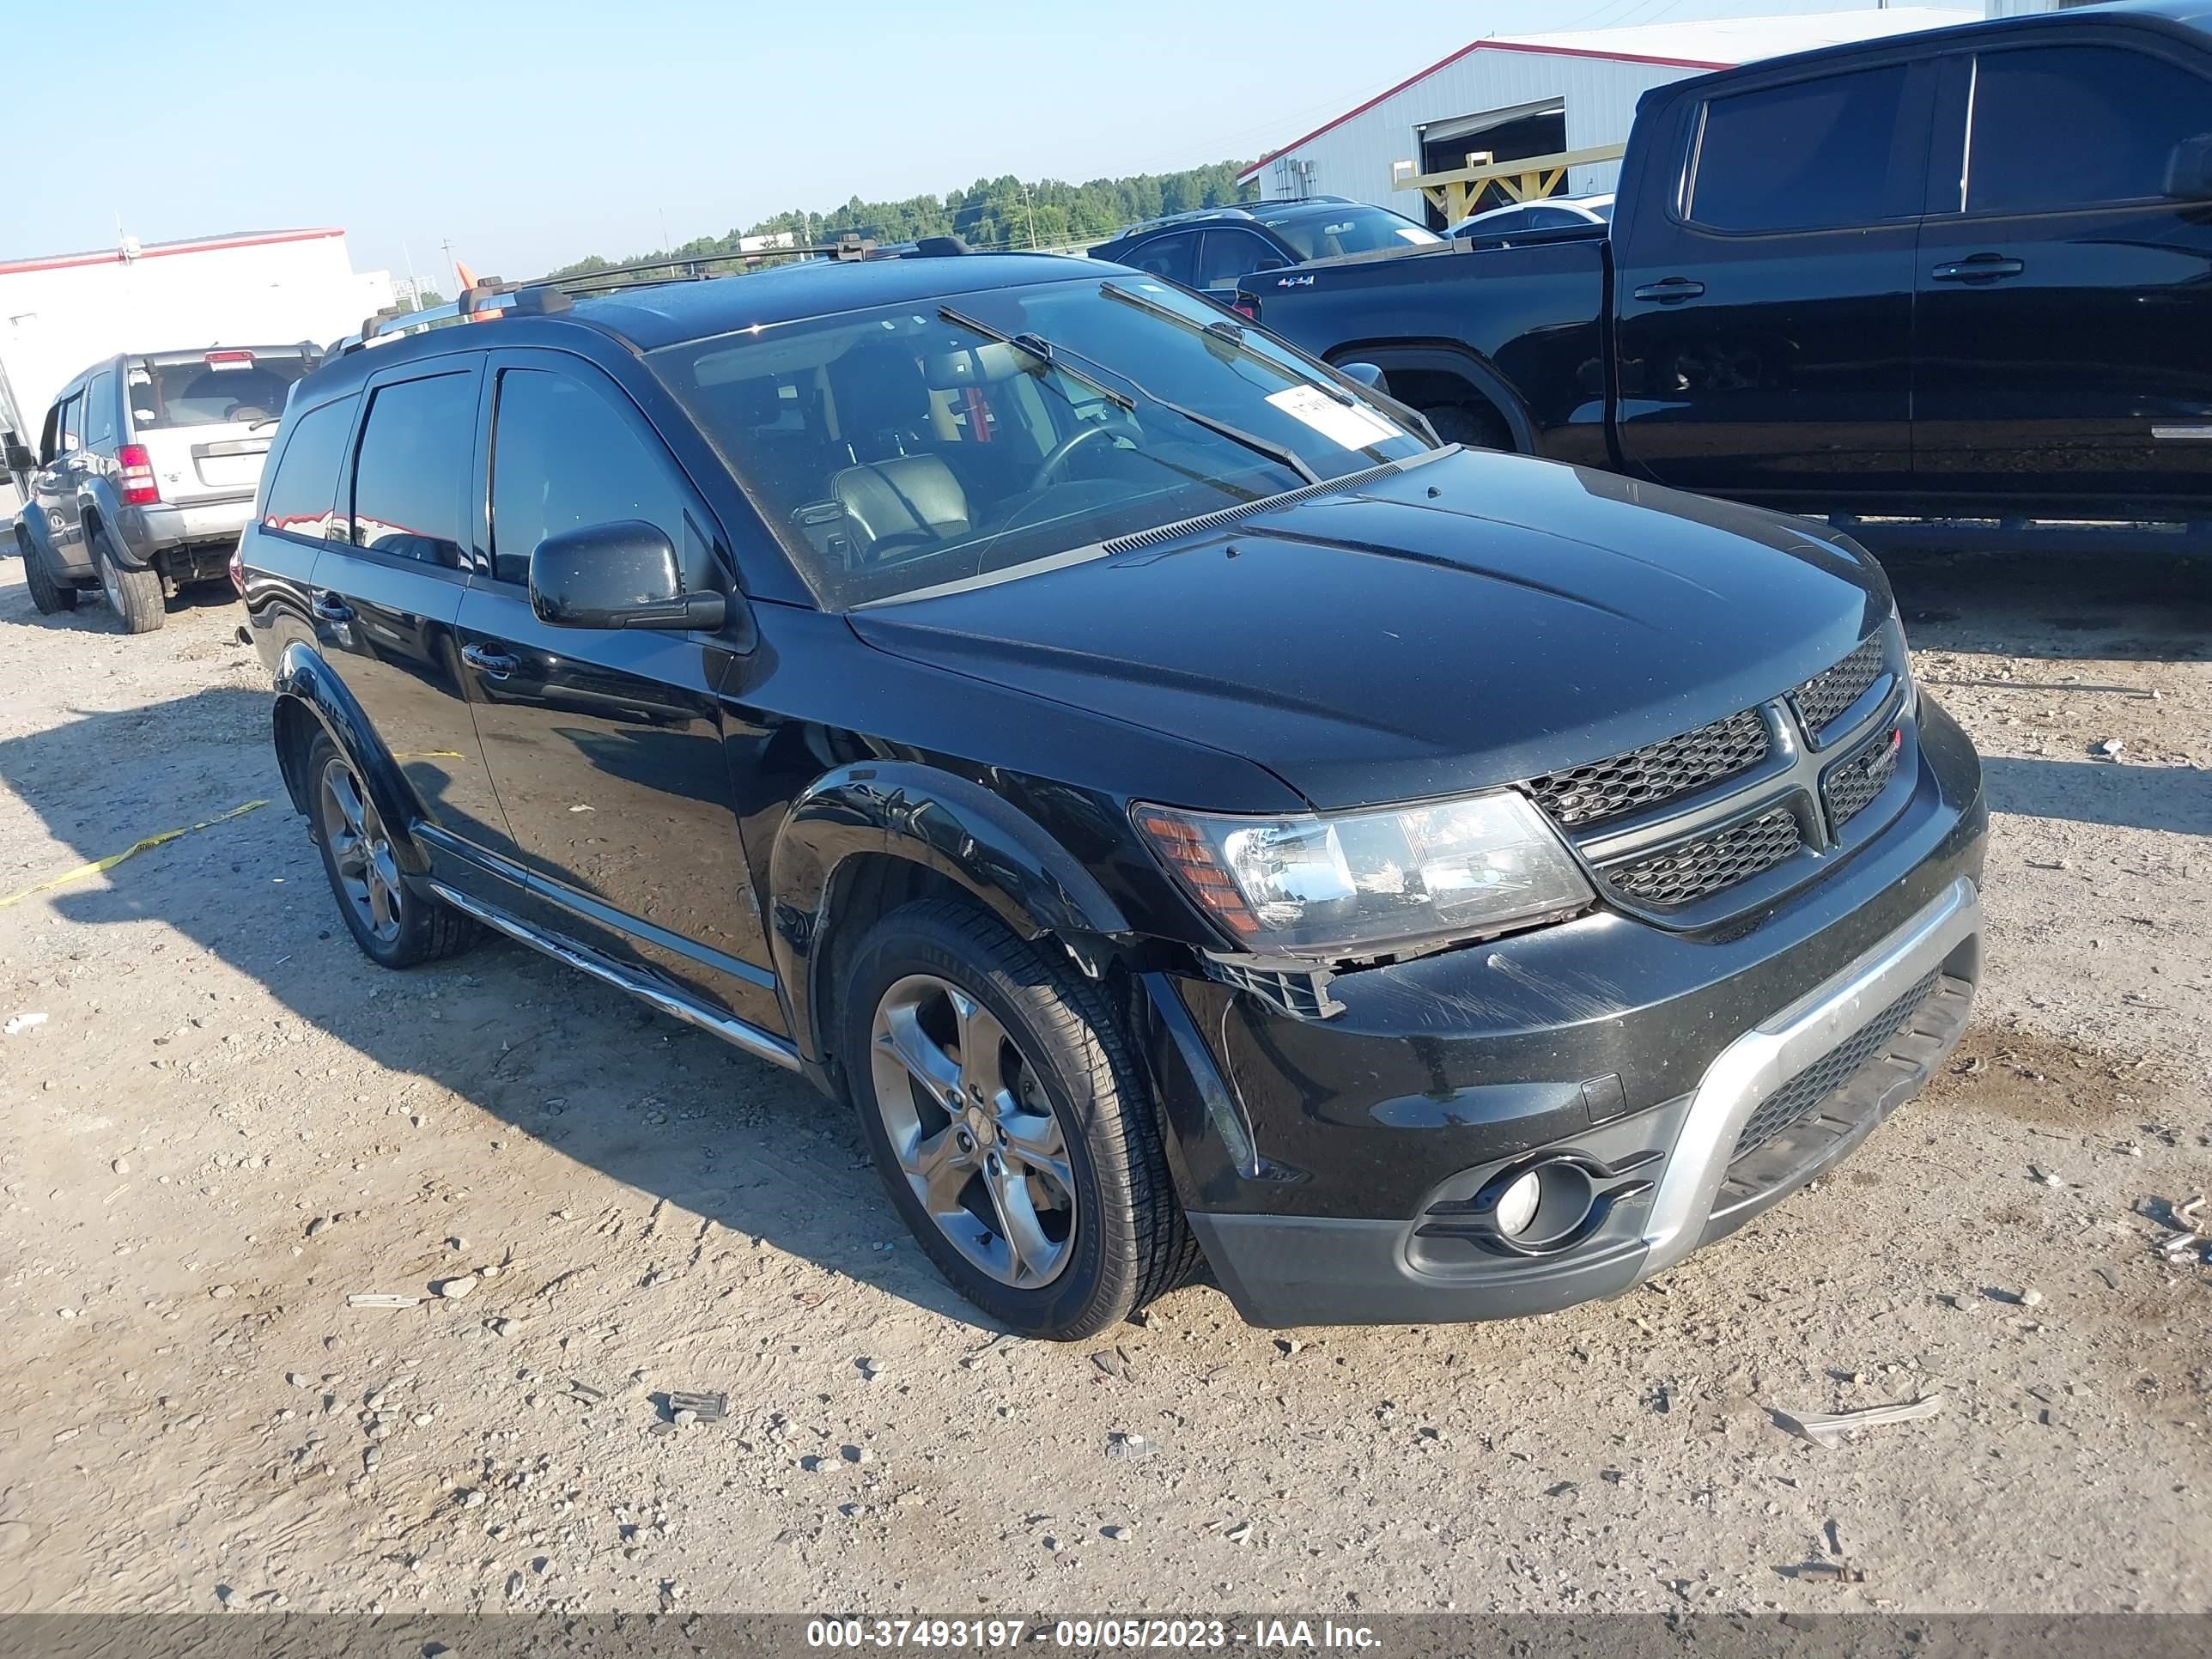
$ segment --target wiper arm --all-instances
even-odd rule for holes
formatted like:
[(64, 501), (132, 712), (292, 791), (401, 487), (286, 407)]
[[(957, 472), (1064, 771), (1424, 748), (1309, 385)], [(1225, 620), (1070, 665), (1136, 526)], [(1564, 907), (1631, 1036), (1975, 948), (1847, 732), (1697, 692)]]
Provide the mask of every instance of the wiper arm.
[[(1273, 357), (1250, 346), (1242, 328), (1224, 318), (1202, 324), (1186, 314), (1109, 282), (1101, 283), (1102, 295), (1124, 303), (1153, 316), (1229, 345), (1242, 356), (1257, 362), (1279, 374), (1285, 373), (1284, 366)], [(1347, 406), (1355, 406), (1357, 400), (1340, 388), (1316, 380), (1309, 382), (1328, 397)]]
[(1056, 368), (1125, 410), (1133, 410), (1133, 400), (1126, 394), (1059, 362), (1060, 349), (1030, 331), (1014, 337), (949, 307), (939, 307), (939, 313), (940, 319), (1011, 347), (1048, 368)]
[(1102, 364), (1070, 347), (1058, 346), (1031, 331), (1013, 337), (946, 307), (939, 309), (940, 318), (1011, 347), (1085, 385), (1127, 411), (1135, 409), (1134, 400), (1063, 361), (1071, 356), (1121, 379), (1149, 403), (1287, 467), (1309, 483), (1322, 483), (1321, 476), (1295, 451), (1236, 426), (1157, 395), (1125, 372)]

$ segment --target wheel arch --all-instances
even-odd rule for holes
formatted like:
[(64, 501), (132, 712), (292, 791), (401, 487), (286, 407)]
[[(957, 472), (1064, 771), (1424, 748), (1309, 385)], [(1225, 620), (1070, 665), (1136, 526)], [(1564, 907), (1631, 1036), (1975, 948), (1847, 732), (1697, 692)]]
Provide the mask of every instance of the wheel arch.
[(305, 817), (312, 811), (312, 781), (304, 775), (307, 750), (317, 732), (328, 735), (334, 744), (353, 762), (392, 839), (394, 854), (407, 875), (422, 877), (430, 871), (429, 855), (412, 835), (412, 818), (399, 807), (409, 797), (395, 761), (329, 663), (303, 641), (293, 641), (283, 648), (275, 671), (272, 736), (287, 792), (295, 809)]
[(1094, 975), (1100, 970), (1099, 943), (1131, 933), (1127, 919), (1096, 878), (1036, 820), (981, 784), (921, 763), (893, 762), (854, 764), (826, 774), (799, 795), (778, 830), (770, 854), (771, 952), (791, 1010), (793, 1035), (809, 1066), (822, 1066), (830, 1048), (823, 1020), (831, 1004), (838, 941), (848, 943), (873, 916), (913, 896), (956, 894), (977, 902), (1024, 940), (1054, 936)]
[(1417, 376), (1443, 377), (1456, 380), (1493, 409), (1505, 425), (1517, 453), (1529, 454), (1539, 453), (1535, 427), (1528, 406), (1509, 380), (1490, 360), (1462, 343), (1445, 340), (1405, 339), (1352, 342), (1330, 349), (1326, 359), (1333, 368), (1355, 362), (1373, 363), (1383, 371), (1393, 397), (1419, 410), (1425, 407), (1421, 399), (1401, 388), (1401, 380)]

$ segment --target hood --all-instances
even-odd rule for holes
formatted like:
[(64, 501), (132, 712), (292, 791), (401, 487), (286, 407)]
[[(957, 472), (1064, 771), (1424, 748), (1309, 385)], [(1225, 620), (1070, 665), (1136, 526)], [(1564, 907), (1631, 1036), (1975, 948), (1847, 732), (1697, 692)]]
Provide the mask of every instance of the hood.
[(1487, 453), (1449, 455), (1343, 493), (1296, 502), (1184, 540), (953, 593), (853, 613), (852, 626), (873, 647), (1250, 757), (1322, 809), (1415, 799), (1503, 783), (1604, 758), (1678, 733), (1781, 694), (1844, 656), (1892, 607), (1886, 580), (1870, 559), (1805, 523), (1588, 471)]

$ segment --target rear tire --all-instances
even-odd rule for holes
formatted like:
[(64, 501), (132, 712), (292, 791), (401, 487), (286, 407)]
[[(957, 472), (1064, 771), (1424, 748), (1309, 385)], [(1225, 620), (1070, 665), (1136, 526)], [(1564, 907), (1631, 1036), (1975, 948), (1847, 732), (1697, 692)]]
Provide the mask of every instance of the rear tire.
[(959, 1292), (992, 1319), (1021, 1334), (1069, 1341), (1095, 1336), (1189, 1276), (1198, 1253), (1169, 1176), (1155, 1114), (1110, 1005), (1097, 987), (1012, 934), (993, 917), (962, 900), (922, 900), (881, 917), (854, 946), (839, 987), (836, 1054), (879, 1175), (923, 1252)]
[(79, 589), (58, 582), (46, 568), (42, 555), (25, 540), (19, 538), (19, 547), (25, 568), (27, 587), (34, 607), (41, 615), (54, 615), (76, 610), (81, 596)]
[(380, 966), (398, 969), (451, 956), (467, 947), (476, 936), (473, 921), (432, 896), (410, 888), (397, 866), (388, 831), (352, 760), (340, 750), (326, 732), (318, 732), (309, 744), (301, 775), (306, 780), (311, 831), (343, 919), (364, 954)]
[(167, 617), (161, 574), (153, 569), (137, 569), (124, 565), (115, 555), (111, 537), (104, 526), (94, 526), (88, 532), (104, 594), (126, 634), (140, 635), (161, 629)]

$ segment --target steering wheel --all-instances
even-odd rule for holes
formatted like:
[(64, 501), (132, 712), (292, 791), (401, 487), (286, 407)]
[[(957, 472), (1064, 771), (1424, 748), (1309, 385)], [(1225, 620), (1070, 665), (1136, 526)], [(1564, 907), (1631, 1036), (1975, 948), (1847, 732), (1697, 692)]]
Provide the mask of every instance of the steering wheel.
[(924, 531), (891, 532), (871, 542), (859, 562), (867, 566), (878, 568), (903, 562), (923, 554), (938, 545), (939, 539), (933, 533)]
[(1116, 434), (1107, 425), (1086, 422), (1075, 432), (1058, 444), (1038, 465), (1028, 485), (1030, 491), (1042, 489), (1064, 468), (1070, 457), (1080, 447), (1097, 440), (1113, 438)]

